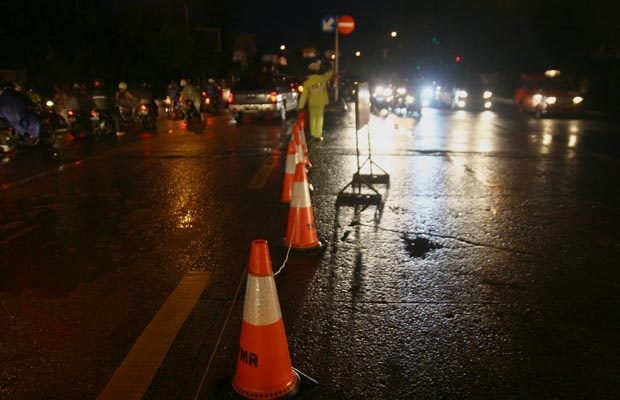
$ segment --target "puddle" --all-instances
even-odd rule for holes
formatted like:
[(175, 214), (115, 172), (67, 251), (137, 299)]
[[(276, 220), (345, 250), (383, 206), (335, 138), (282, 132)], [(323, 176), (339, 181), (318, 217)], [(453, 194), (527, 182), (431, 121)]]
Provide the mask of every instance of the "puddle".
[(403, 234), (402, 239), (405, 244), (406, 250), (411, 257), (416, 258), (425, 258), (429, 252), (433, 250), (443, 248), (441, 244), (434, 242), (427, 238), (418, 236), (416, 237), (410, 237)]

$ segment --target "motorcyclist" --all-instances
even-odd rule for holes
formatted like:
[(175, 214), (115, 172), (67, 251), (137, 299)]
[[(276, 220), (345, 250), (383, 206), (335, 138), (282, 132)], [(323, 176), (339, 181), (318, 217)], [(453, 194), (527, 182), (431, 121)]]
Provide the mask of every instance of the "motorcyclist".
[(208, 98), (210, 98), (213, 103), (215, 110), (218, 111), (219, 109), (221, 98), (221, 90), (214, 79), (210, 78), (207, 83), (205, 90), (207, 94)]
[(119, 82), (117, 91), (115, 93), (115, 103), (119, 106), (133, 110), (132, 111), (132, 115), (134, 115), (135, 107), (136, 107), (137, 99), (128, 89), (127, 85), (124, 81)]
[(36, 114), (30, 111), (26, 102), (15, 91), (13, 85), (8, 85), (0, 88), (0, 117), (5, 118), (9, 123), (22, 137), (30, 140), (32, 145), (38, 143), (40, 134), (40, 121)]
[(124, 129), (122, 126), (118, 109), (113, 105), (108, 92), (105, 88), (103, 80), (99, 79), (94, 79), (93, 84), (92, 98), (96, 110), (99, 111), (108, 113), (112, 118), (116, 131), (117, 136), (121, 136), (124, 135)]
[(172, 80), (168, 86), (167, 89), (167, 97), (169, 97), (172, 102), (173, 106), (177, 106), (175, 105), (178, 104), (179, 100), (179, 86), (178, 86), (176, 81)]
[(180, 82), (182, 89), (180, 93), (180, 101), (183, 106), (185, 106), (185, 101), (189, 100), (193, 101), (193, 104), (197, 112), (200, 116), (200, 119), (203, 120), (203, 117), (200, 111), (201, 109), (201, 102), (202, 98), (200, 93), (196, 87), (189, 83), (186, 79), (182, 79)]
[(35, 109), (42, 106), (43, 101), (41, 96), (36, 90), (35, 86), (32, 84), (26, 84), (25, 86), (24, 84), (25, 90), (23, 93), (25, 97), (27, 97), (31, 107)]

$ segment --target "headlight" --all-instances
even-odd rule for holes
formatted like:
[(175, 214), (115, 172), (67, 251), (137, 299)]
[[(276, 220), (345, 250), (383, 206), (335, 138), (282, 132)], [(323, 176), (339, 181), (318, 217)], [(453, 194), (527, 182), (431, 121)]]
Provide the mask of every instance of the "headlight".
[(407, 91), (406, 88), (400, 87), (398, 88), (396, 89), (398, 90), (396, 90), (399, 95), (405, 95)]
[(574, 96), (572, 100), (573, 104), (579, 104), (583, 101), (583, 97), (579, 96)]
[(422, 92), (422, 96), (425, 98), (429, 98), (432, 97), (433, 93), (433, 89), (429, 87), (425, 87)]
[(483, 96), (484, 99), (488, 99), (492, 97), (492, 92), (487, 90), (488, 91), (484, 91)]
[(54, 102), (51, 100), (47, 100), (46, 102), (46, 106), (48, 107), (52, 107), (54, 106)]
[(556, 97), (551, 96), (546, 98), (546, 103), (551, 105), (555, 104), (557, 100)]
[(532, 96), (532, 101), (534, 106), (539, 105), (542, 100), (542, 95), (540, 94), (536, 94)]
[(384, 91), (382, 92), (383, 96), (388, 97), (392, 96), (393, 95), (393, 91), (392, 88), (388, 87), (382, 90)]
[(407, 95), (405, 99), (406, 103), (409, 104), (413, 104), (415, 100), (413, 96), (409, 95)]
[(381, 86), (377, 86), (374, 90), (373, 93), (373, 97), (376, 97), (381, 96), (384, 90), (385, 89)]
[(468, 95), (467, 91), (463, 90), (457, 90), (456, 94), (457, 98), (466, 98)]

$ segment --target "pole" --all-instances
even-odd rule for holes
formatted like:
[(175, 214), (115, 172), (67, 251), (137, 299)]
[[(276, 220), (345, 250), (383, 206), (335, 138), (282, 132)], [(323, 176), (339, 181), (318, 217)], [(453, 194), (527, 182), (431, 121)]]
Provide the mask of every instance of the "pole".
[(339, 67), (338, 69), (339, 63), (339, 38), (338, 21), (338, 17), (336, 17), (336, 21), (335, 42), (335, 58), (334, 73), (335, 77), (334, 81), (335, 83), (335, 87), (334, 96), (335, 102), (338, 102), (338, 77)]
[(189, 24), (188, 7), (188, 1), (186, 0), (184, 0), (184, 4), (185, 22), (185, 26), (188, 31), (189, 29)]

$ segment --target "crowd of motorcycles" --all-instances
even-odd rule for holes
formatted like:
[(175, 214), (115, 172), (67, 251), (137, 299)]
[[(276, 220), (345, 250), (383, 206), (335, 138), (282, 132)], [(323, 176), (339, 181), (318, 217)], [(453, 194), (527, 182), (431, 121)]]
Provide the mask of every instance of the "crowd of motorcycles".
[[(43, 98), (29, 89), (16, 90), (16, 83), (2, 85), (2, 94), (15, 96), (27, 105), (28, 119), (38, 121), (38, 138), (18, 131), (0, 111), (0, 152), (9, 152), (19, 147), (35, 147), (48, 148), (54, 145), (58, 134), (69, 132), (75, 140), (93, 136), (97, 140), (115, 138), (122, 131), (138, 125), (146, 130), (155, 130), (157, 118), (159, 114), (157, 104), (151, 99), (137, 97), (132, 105), (113, 104), (113, 107), (104, 109), (91, 106), (92, 101), (80, 101), (75, 97), (88, 96), (84, 89), (74, 86), (73, 90), (66, 91), (57, 87), (55, 94), (48, 99)], [(162, 103), (167, 118), (173, 120), (184, 120), (190, 122), (203, 119), (201, 114), (194, 105), (194, 101), (188, 98), (181, 105), (177, 96), (166, 96)], [(212, 114), (218, 114), (221, 106), (221, 99), (202, 92), (200, 110)], [(78, 104), (89, 104), (89, 106), (74, 106)]]

